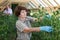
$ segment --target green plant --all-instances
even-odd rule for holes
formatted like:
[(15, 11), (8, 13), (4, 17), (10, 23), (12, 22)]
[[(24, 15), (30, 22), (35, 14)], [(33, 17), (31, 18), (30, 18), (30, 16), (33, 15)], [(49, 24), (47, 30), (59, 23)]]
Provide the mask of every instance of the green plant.
[[(59, 11), (57, 12), (56, 10), (55, 15), (53, 11), (53, 15), (52, 14), (50, 19), (43, 13), (42, 17), (43, 17), (42, 21), (40, 21), (39, 17), (40, 17), (41, 14), (40, 13), (38, 15), (36, 13), (32, 16), (38, 18), (39, 20), (38, 22), (34, 22), (32, 26), (34, 27), (34, 26), (37, 27), (37, 26), (45, 26), (48, 25), (53, 27), (53, 32), (47, 33), (47, 32), (42, 32), (41, 30), (40, 32), (35, 32), (32, 34), (32, 37), (31, 40), (60, 40), (60, 16), (57, 16), (60, 15)], [(44, 12), (44, 11), (41, 11)], [(39, 12), (39, 11), (38, 11)]]
[(16, 30), (15, 23), (17, 18), (13, 15), (12, 16), (6, 15), (2, 13), (0, 13), (0, 40), (15, 40), (16, 36)]

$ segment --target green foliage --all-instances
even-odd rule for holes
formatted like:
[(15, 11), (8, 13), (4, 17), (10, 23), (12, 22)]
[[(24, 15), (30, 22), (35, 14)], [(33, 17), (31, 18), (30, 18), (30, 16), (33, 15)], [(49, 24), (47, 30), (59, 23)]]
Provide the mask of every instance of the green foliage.
[(13, 15), (11, 16), (6, 15), (2, 13), (0, 13), (0, 40), (15, 40), (16, 36), (16, 30), (15, 23), (17, 18)]
[[(54, 11), (52, 16), (51, 14), (51, 18), (48, 17), (43, 13), (44, 15), (41, 16), (43, 17), (42, 22), (39, 18), (41, 14), (37, 14), (39, 15), (35, 14), (31, 16), (38, 18), (40, 20), (38, 22), (34, 22), (33, 26), (32, 24), (33, 27), (46, 26), (46, 25), (54, 27), (53, 28), (53, 32), (50, 32), (50, 33), (39, 31), (41, 32), (34, 32), (32, 35), (32, 36), (31, 40), (60, 40), (60, 16), (57, 15), (60, 15), (59, 10), (57, 13), (57, 10), (54, 14)], [(41, 11), (43, 12), (45, 11)], [(39, 12), (39, 11), (38, 10), (38, 12)]]

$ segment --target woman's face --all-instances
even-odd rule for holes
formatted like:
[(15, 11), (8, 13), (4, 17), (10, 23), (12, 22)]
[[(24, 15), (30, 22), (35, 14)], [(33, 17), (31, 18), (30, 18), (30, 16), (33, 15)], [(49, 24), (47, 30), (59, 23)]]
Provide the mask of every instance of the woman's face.
[(25, 10), (21, 10), (19, 17), (20, 15), (20, 17), (25, 18), (27, 15), (27, 11)]

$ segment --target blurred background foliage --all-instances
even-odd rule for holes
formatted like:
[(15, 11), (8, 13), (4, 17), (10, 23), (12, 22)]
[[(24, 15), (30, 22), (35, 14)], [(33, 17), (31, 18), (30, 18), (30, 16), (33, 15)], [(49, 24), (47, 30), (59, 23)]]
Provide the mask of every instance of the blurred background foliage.
[[(34, 32), (32, 35), (31, 40), (60, 40), (60, 9), (59, 9), (56, 11), (51, 11), (51, 13), (48, 13), (45, 9), (45, 12), (43, 8), (42, 7), (39, 11), (38, 9), (38, 13), (37, 11), (36, 13), (32, 11), (32, 14), (34, 14), (30, 16), (35, 17), (39, 19), (38, 22), (34, 22), (32, 26), (33, 27), (45, 26), (49, 25), (47, 26), (52, 26), (54, 30), (52, 30), (54, 31), (50, 33), (39, 31), (41, 32)], [(42, 17), (42, 20), (40, 20), (40, 17)], [(51, 16), (51, 14), (52, 14), (52, 15)]]
[(0, 13), (0, 40), (15, 40), (16, 36), (16, 25), (15, 27), (16, 19), (17, 19), (13, 14), (12, 16), (6, 15), (1, 12)]

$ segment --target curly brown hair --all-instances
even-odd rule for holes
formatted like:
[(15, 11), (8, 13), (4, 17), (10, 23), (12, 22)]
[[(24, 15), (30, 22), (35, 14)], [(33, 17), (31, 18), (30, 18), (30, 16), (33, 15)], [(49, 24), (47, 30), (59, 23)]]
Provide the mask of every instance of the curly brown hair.
[(21, 6), (17, 6), (14, 11), (14, 14), (18, 17), (20, 14), (21, 10), (26, 10), (27, 12), (28, 9), (24, 7)]

